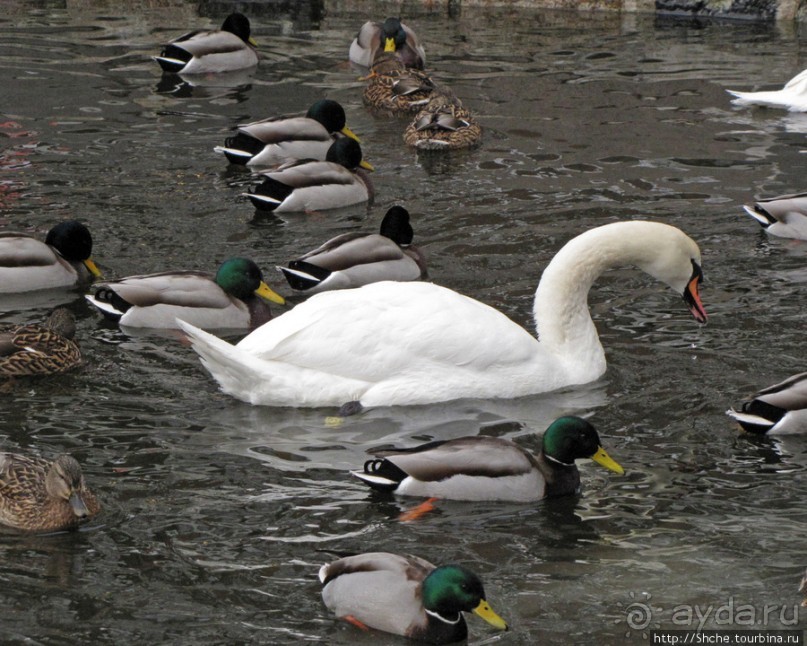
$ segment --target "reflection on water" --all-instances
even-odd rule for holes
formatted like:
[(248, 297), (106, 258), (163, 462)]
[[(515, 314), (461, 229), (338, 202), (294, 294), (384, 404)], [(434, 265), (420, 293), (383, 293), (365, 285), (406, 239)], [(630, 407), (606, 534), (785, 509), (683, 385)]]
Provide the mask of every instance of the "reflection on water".
[[(248, 3), (263, 60), (257, 70), (231, 78), (162, 78), (150, 58), (162, 43), (193, 26), (219, 24), (231, 3), (156, 3), (136, 11), (110, 3), (67, 5), (45, 2), (4, 5), (0, 77), (12, 96), (0, 109), (0, 226), (43, 233), (57, 220), (73, 216), (88, 223), (95, 241), (94, 257), (109, 278), (180, 268), (209, 270), (230, 255), (248, 255), (260, 264), (273, 288), (282, 284), (270, 269), (340, 232), (373, 229), (392, 203), (406, 204), (435, 281), (476, 296), (529, 327), (532, 296), (542, 269), (562, 243), (587, 228), (616, 219), (646, 217), (672, 222), (697, 239), (703, 251), (709, 326), (698, 328), (679, 299), (630, 270), (618, 270), (595, 286), (590, 299), (610, 364), (605, 379), (582, 388), (514, 401), (459, 401), (444, 405), (374, 410), (333, 427), (325, 418), (334, 411), (253, 408), (219, 394), (190, 349), (173, 334), (123, 331), (101, 320), (75, 292), (0, 300), (0, 323), (36, 319), (63, 302), (77, 315), (85, 369), (47, 381), (19, 381), (0, 396), (1, 449), (75, 454), (106, 508), (90, 531), (46, 537), (5, 537), (0, 540), (0, 578), (6, 591), (0, 622), (5, 640), (44, 643), (296, 643), (302, 640), (374, 644), (384, 640), (333, 621), (319, 602), (316, 567), (337, 553), (374, 549), (415, 552), (436, 561), (467, 562), (483, 575), (491, 601), (513, 627), (502, 643), (622, 643), (642, 636), (626, 624), (629, 604), (652, 599), (652, 624), (667, 625), (677, 604), (795, 604), (802, 569), (807, 440), (743, 437), (722, 413), (753, 391), (803, 369), (804, 243), (767, 238), (739, 206), (757, 196), (803, 191), (803, 118), (771, 110), (734, 108), (724, 90), (780, 86), (804, 67), (797, 34), (762, 25), (677, 23), (633, 16), (576, 16), (463, 7), (457, 16), (413, 12), (411, 21), (425, 42), (431, 70), (477, 115), (485, 130), (483, 147), (454, 155), (414, 154), (401, 141), (404, 122), (374, 116), (362, 108), (360, 72), (347, 63), (347, 47), (371, 6), (338, 3), (324, 16), (315, 2), (293, 15), (276, 16), (273, 3)], [(446, 502), (420, 522), (401, 525), (396, 516), (415, 502), (371, 494), (345, 474), (365, 461), (367, 449), (482, 433), (511, 437), (535, 451), (540, 433), (558, 414), (591, 415), (611, 455), (627, 468), (623, 478), (582, 463), (583, 495), (534, 506)], [(228, 168), (214, 150), (238, 123), (302, 110), (323, 95), (341, 101), (376, 171), (377, 204), (282, 218), (258, 216), (239, 195), (250, 182), (248, 170)], [(493, 634), (471, 619), (474, 640)]]

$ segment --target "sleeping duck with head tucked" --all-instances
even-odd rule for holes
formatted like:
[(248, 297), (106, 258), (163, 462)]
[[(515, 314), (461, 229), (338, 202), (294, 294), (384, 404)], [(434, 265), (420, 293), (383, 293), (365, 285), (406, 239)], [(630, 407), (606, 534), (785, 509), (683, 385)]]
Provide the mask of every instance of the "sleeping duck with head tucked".
[(361, 147), (354, 139), (344, 137), (336, 140), (329, 148), (325, 161), (305, 160), (290, 163), (273, 170), (263, 171), (257, 175), (264, 180), (245, 194), (258, 211), (285, 212), (311, 212), (339, 208), (373, 200), (374, 192), (373, 184), (365, 170), (374, 171), (372, 166), (363, 159)]
[(189, 75), (227, 72), (240, 70), (256, 66), (259, 61), (258, 54), (254, 48), (255, 42), (251, 37), (251, 26), (248, 18), (241, 13), (235, 12), (227, 16), (220, 30), (197, 30), (184, 34), (165, 45), (159, 56), (153, 57), (164, 72)]
[(422, 252), (412, 244), (414, 233), (411, 225), (409, 212), (402, 206), (396, 205), (387, 210), (378, 234), (364, 234), (359, 232), (345, 233), (329, 240), (317, 248), (290, 262), (284, 267), (278, 267), (292, 288), (307, 294), (312, 294), (328, 290), (352, 288), (385, 280), (406, 281), (427, 278), (426, 260)]
[(230, 163), (254, 167), (271, 167), (304, 159), (325, 160), (330, 147), (338, 137), (344, 136), (358, 140), (357, 136), (347, 127), (345, 111), (338, 102), (328, 99), (321, 99), (312, 104), (304, 116), (278, 117), (266, 119), (238, 126), (236, 134), (226, 139), (224, 147), (215, 147), (216, 152), (223, 152)]

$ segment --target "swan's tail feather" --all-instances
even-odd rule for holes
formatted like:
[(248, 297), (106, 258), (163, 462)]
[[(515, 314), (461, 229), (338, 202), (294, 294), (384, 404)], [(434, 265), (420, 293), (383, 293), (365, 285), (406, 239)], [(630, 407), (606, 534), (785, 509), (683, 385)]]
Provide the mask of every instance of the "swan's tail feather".
[(793, 93), (780, 90), (772, 91), (748, 92), (742, 92), (727, 90), (733, 97), (732, 103), (739, 106), (759, 106), (785, 109), (792, 112), (802, 112), (807, 111), (807, 103), (802, 97), (794, 95)]
[(222, 391), (244, 401), (253, 403), (248, 395), (253, 391), (255, 385), (267, 378), (262, 374), (260, 362), (255, 359), (235, 346), (203, 330), (177, 318), (177, 323), (186, 334), (191, 342), (193, 348), (200, 357), (202, 363), (218, 383)]
[(321, 370), (305, 368), (286, 362), (275, 361), (257, 357), (250, 353), (184, 321), (177, 319), (177, 324), (186, 334), (204, 366), (218, 383), (223, 392), (249, 404), (260, 405), (307, 407), (340, 406), (346, 402), (355, 403), (371, 384)]

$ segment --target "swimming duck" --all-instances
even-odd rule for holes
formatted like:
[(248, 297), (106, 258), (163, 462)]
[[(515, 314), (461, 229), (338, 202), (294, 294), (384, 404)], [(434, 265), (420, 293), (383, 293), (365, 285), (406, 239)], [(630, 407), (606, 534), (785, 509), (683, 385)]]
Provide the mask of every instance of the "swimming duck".
[(241, 13), (236, 12), (227, 16), (220, 30), (196, 30), (183, 35), (167, 44), (159, 56), (153, 57), (159, 64), (163, 71), (171, 73), (194, 74), (219, 73), (244, 69), (258, 65), (258, 55), (253, 47), (257, 43), (250, 37), (251, 29), (249, 19)]
[(323, 585), (322, 596), (325, 606), (339, 617), (364, 629), (371, 628), (425, 642), (436, 644), (448, 644), (466, 639), (468, 630), (462, 612), (473, 612), (497, 629), (507, 630), (507, 623), (493, 611), (487, 602), (483, 584), (477, 575), (461, 565), (446, 565), (438, 567), (419, 557), (382, 552), (375, 552), (346, 557), (322, 566), (319, 571), (319, 579)]
[(54, 288), (79, 286), (89, 283), (95, 278), (101, 277), (101, 273), (90, 257), (92, 249), (92, 238), (86, 226), (74, 219), (56, 224), (48, 233), (44, 242), (22, 233), (0, 232), (0, 293), (15, 293)]
[(271, 319), (272, 313), (263, 298), (282, 305), (286, 301), (266, 285), (260, 270), (254, 262), (245, 258), (230, 258), (222, 263), (215, 275), (197, 271), (177, 271), (128, 277), (118, 280), (99, 284), (93, 294), (84, 297), (107, 317), (125, 326), (155, 328), (177, 328), (176, 317), (195, 321), (195, 325), (205, 328), (254, 328)]
[(100, 505), (96, 497), (86, 486), (80, 466), (74, 458), (68, 455), (60, 455), (52, 462), (42, 458), (10, 453), (0, 453), (0, 523), (25, 532), (50, 532), (73, 529), (95, 516), (100, 510)]
[(276, 117), (238, 126), (238, 130), (235, 136), (227, 138), (224, 147), (216, 147), (216, 151), (224, 153), (230, 163), (260, 167), (267, 167), (304, 159), (324, 160), (330, 147), (339, 135), (344, 135), (359, 141), (358, 137), (347, 127), (344, 109), (338, 102), (324, 98), (314, 103), (303, 117)]
[(72, 313), (64, 308), (56, 308), (42, 324), (13, 325), (0, 329), (0, 378), (47, 375), (65, 372), (81, 365), (82, 360), (80, 349), (74, 339), (76, 331), (76, 321)]
[(807, 372), (803, 372), (760, 391), (742, 404), (740, 410), (730, 409), (725, 413), (736, 420), (745, 431), (761, 434), (790, 434), (807, 432)]
[(807, 193), (784, 195), (760, 200), (751, 205), (743, 205), (744, 210), (752, 217), (761, 224), (767, 233), (781, 237), (807, 240)]
[(449, 90), (443, 89), (433, 93), (428, 103), (415, 117), (404, 131), (403, 139), (406, 145), (422, 150), (453, 150), (469, 148), (479, 145), (483, 132), (471, 113), (463, 107), (461, 101)]
[(423, 69), (425, 65), (425, 52), (415, 32), (397, 18), (389, 17), (383, 23), (368, 21), (360, 29), (349, 50), (349, 60), (365, 67), (370, 67), (380, 52), (395, 52), (398, 57), (406, 66), (418, 69)]
[(554, 421), (544, 433), (541, 452), (535, 456), (510, 440), (494, 437), (474, 436), (431, 442), (408, 449), (395, 449), (373, 452), (376, 458), (365, 463), (363, 470), (350, 473), (374, 489), (412, 496), (433, 497), (456, 500), (491, 500), (527, 502), (578, 493), (580, 486), (580, 475), (574, 460), (588, 458), (620, 475), (625, 471), (603, 450), (597, 430), (581, 417), (565, 416)]
[(595, 279), (608, 268), (636, 266), (681, 294), (695, 319), (706, 323), (707, 316), (700, 299), (701, 257), (697, 244), (679, 229), (666, 224), (644, 221), (623, 221), (592, 228), (565, 244), (545, 269), (537, 289), (533, 307), (537, 338), (500, 312), (483, 303), (436, 284), (423, 282), (378, 282), (353, 290), (330, 291), (315, 295), (232, 345), (187, 323), (181, 323), (203, 363), (226, 393), (252, 404), (304, 407), (343, 406), (343, 414), (358, 412), (365, 406), (428, 404), (462, 398), (514, 398), (591, 382), (602, 376), (606, 368), (605, 355), (587, 305), (588, 292)]
[(392, 52), (383, 52), (376, 57), (372, 66), (370, 75), (366, 76), (367, 83), (363, 92), (363, 103), (376, 111), (394, 116), (416, 113), (426, 105), (435, 90), (435, 85), (431, 78), (422, 71), (408, 67)]
[(257, 210), (280, 212), (307, 212), (338, 208), (372, 200), (373, 194), (372, 182), (362, 169), (373, 170), (372, 166), (363, 160), (360, 146), (353, 138), (338, 138), (329, 148), (325, 161), (302, 160), (285, 165), (273, 170), (259, 173), (265, 180), (246, 194)]
[(807, 111), (807, 70), (804, 70), (792, 79), (780, 90), (773, 91), (743, 92), (728, 90), (726, 91), (735, 97), (732, 102), (737, 105), (757, 105), (785, 109), (792, 112), (802, 112)]
[(289, 263), (287, 267), (278, 267), (292, 288), (310, 294), (328, 290), (352, 288), (384, 280), (406, 281), (424, 279), (427, 274), (426, 261), (421, 251), (412, 244), (413, 234), (408, 211), (397, 205), (390, 208), (382, 221), (379, 234), (346, 233), (331, 239), (316, 249)]

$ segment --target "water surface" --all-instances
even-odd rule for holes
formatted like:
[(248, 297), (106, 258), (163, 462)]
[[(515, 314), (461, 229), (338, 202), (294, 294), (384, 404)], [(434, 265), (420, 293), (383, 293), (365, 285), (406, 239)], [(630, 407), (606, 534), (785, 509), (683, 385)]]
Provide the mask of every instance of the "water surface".
[[(703, 297), (711, 322), (699, 328), (675, 294), (626, 268), (599, 281), (590, 298), (610, 364), (605, 378), (586, 387), (511, 402), (477, 401), (370, 411), (333, 429), (324, 420), (333, 411), (255, 408), (221, 395), (190, 349), (174, 335), (123, 331), (101, 321), (76, 292), (0, 302), (1, 323), (41, 318), (53, 304), (64, 301), (79, 318), (79, 337), (88, 361), (83, 371), (46, 381), (26, 382), (1, 395), (0, 444), (3, 450), (75, 454), (105, 505), (104, 514), (84, 532), (45, 537), (0, 539), (0, 634), (11, 643), (395, 643), (333, 620), (320, 603), (316, 570), (335, 553), (375, 550), (413, 552), (437, 562), (465, 562), (483, 575), (491, 603), (513, 626), (501, 636), (471, 617), (472, 642), (492, 638), (506, 644), (642, 642), (642, 631), (627, 626), (628, 610), (649, 606), (648, 626), (697, 628), (672, 622), (675, 607), (752, 606), (761, 624), (764, 605), (776, 605), (766, 627), (791, 627), (803, 567), (806, 439), (756, 439), (740, 435), (723, 412), (756, 389), (804, 369), (805, 243), (767, 238), (740, 207), (756, 196), (802, 191), (807, 115), (734, 108), (724, 90), (780, 86), (805, 66), (801, 33), (751, 24), (679, 24), (644, 18), (471, 11), (451, 18), (426, 14), (410, 18), (426, 45), (429, 69), (474, 111), (486, 131), (481, 149), (448, 156), (419, 156), (401, 145), (404, 122), (373, 116), (362, 107), (360, 72), (346, 62), (348, 44), (366, 15), (346, 9), (321, 18), (280, 16), (257, 5), (248, 8), (265, 59), (254, 74), (193, 85), (162, 77), (149, 56), (189, 26), (220, 24), (227, 6), (197, 16), (193, 5), (131, 10), (127, 3), (97, 2), (64, 9), (53, 3), (16, 3), (1, 21), (0, 226), (44, 234), (55, 221), (72, 216), (88, 223), (96, 242), (95, 258), (109, 278), (179, 268), (215, 269), (228, 255), (251, 255), (283, 292), (275, 266), (340, 232), (375, 229), (390, 204), (407, 206), (434, 281), (481, 299), (529, 327), (532, 295), (543, 268), (564, 241), (587, 229), (610, 221), (646, 217), (678, 225), (701, 244), (706, 278)], [(413, 502), (370, 495), (345, 472), (362, 464), (367, 448), (482, 433), (510, 437), (537, 449), (535, 434), (564, 412), (590, 416), (625, 477), (582, 463), (583, 496), (535, 506), (445, 503), (428, 519), (403, 526), (395, 517)], [(240, 195), (252, 181), (212, 152), (237, 123), (304, 109), (320, 96), (341, 101), (375, 168), (376, 203), (312, 215), (258, 216)]]

